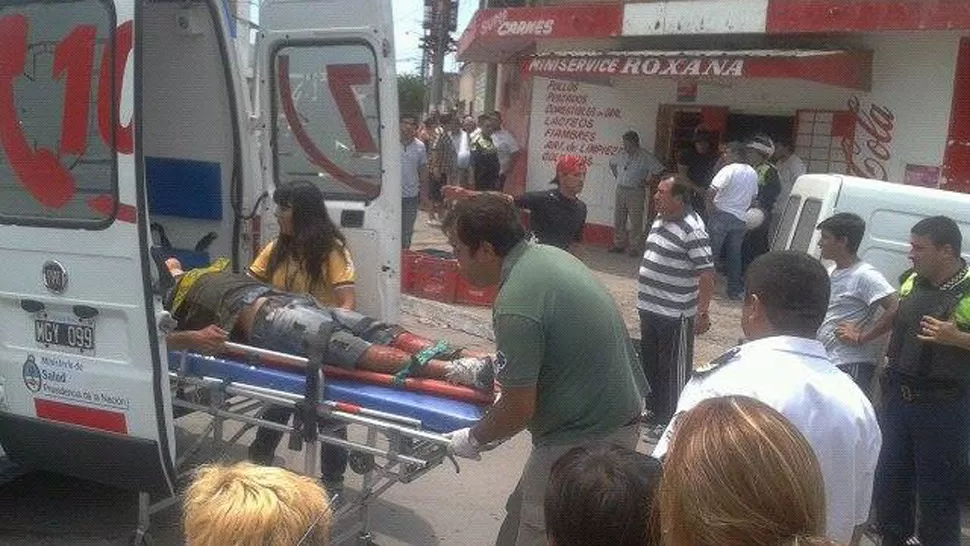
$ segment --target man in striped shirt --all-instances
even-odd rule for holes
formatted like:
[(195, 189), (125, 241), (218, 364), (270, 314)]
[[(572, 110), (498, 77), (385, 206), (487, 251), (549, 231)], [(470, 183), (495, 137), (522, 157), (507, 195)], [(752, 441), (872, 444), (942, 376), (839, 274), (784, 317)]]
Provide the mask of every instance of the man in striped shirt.
[(641, 357), (644, 371), (652, 390), (648, 406), (652, 414), (646, 436), (651, 441), (658, 440), (673, 414), (681, 388), (686, 382), (693, 364), (693, 340), (695, 334), (706, 332), (711, 327), (708, 312), (715, 279), (710, 243), (703, 221), (691, 207), (693, 187), (686, 181), (670, 176), (661, 181), (654, 197), (658, 213), (646, 241), (645, 250), (639, 273), (638, 308), (641, 327)]

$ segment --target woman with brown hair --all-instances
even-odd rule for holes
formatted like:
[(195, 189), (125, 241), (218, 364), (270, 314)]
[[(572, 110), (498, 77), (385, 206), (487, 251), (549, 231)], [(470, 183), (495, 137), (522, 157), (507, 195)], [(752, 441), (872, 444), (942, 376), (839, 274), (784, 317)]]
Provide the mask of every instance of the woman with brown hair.
[(680, 417), (667, 457), (655, 507), (659, 510), (661, 542), (664, 546), (781, 546), (833, 544), (824, 538), (826, 517), (823, 477), (813, 450), (801, 433), (778, 412), (755, 399), (741, 396), (730, 396), (706, 400)]

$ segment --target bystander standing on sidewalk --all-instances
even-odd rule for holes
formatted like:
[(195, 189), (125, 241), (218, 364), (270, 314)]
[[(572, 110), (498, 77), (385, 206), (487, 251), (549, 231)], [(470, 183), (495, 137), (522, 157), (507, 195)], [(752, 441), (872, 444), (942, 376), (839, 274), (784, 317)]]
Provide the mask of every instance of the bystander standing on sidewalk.
[(480, 191), (502, 191), (502, 185), (500, 176), (501, 170), (501, 165), (495, 141), (492, 137), (497, 126), (495, 120), (486, 114), (479, 116), (479, 128), (470, 141), (470, 160), (473, 184), (473, 189)]
[(753, 167), (758, 175), (758, 189), (755, 203), (757, 208), (761, 210), (764, 216), (761, 224), (748, 230), (744, 237), (742, 271), (746, 271), (747, 267), (754, 259), (770, 250), (770, 241), (773, 209), (782, 188), (777, 169), (770, 161), (775, 152), (775, 147), (771, 138), (765, 135), (756, 135), (746, 145), (748, 163)]
[[(634, 131), (628, 131), (622, 136), (623, 151), (610, 160), (610, 170), (616, 180), (614, 219), (614, 245), (609, 251), (615, 253), (628, 252), (630, 256), (640, 256), (643, 251), (643, 235), (644, 213), (646, 206), (646, 189), (652, 181), (663, 172), (664, 167), (653, 155), (640, 147), (639, 135)], [(626, 230), (629, 223), (630, 229)]]
[(781, 190), (772, 211), (770, 235), (773, 242), (781, 216), (788, 201), (795, 182), (797, 178), (807, 173), (807, 167), (803, 160), (794, 153), (793, 145), (787, 140), (776, 140), (775, 145), (775, 165), (780, 179)]
[(404, 249), (410, 248), (415, 223), (420, 205), (428, 190), (428, 161), (425, 144), (416, 138), (417, 124), (417, 118), (411, 115), (403, 115), (400, 120), (401, 152), (402, 229), (401, 234), (401, 244)]
[[(451, 114), (444, 114), (439, 118), (440, 124), (430, 136), (428, 155), (429, 188), (428, 193), (430, 207), (428, 225), (440, 226), (444, 203), (442, 190), (445, 185), (456, 185), (458, 158), (458, 151), (453, 142), (452, 132), (456, 127), (460, 131)], [(459, 137), (459, 147), (461, 142)]]
[[(517, 197), (499, 192), (489, 192), (512, 201), (519, 207), (530, 211), (530, 223), (536, 242), (558, 247), (575, 255), (579, 252), (577, 243), (581, 242), (587, 214), (586, 204), (578, 198), (584, 186), (587, 165), (581, 157), (573, 155), (562, 155), (556, 161), (556, 176), (550, 183), (556, 186), (555, 189), (527, 192)], [(451, 187), (446, 190), (446, 200), (463, 199), (482, 192)]]
[(695, 128), (691, 144), (679, 152), (677, 160), (677, 168), (680, 175), (687, 178), (697, 190), (694, 195), (698, 196), (692, 204), (695, 211), (707, 224), (707, 215), (705, 209), (704, 197), (717, 170), (717, 165), (720, 155), (716, 149), (715, 134), (702, 125)]
[(694, 335), (710, 329), (709, 307), (714, 288), (714, 272), (710, 246), (703, 222), (690, 205), (695, 190), (689, 182), (670, 176), (661, 181), (654, 197), (658, 213), (646, 241), (646, 247), (639, 273), (638, 307), (641, 333), (641, 359), (652, 393), (648, 400), (648, 408), (651, 413), (646, 437), (651, 441), (657, 441), (673, 415), (681, 389), (686, 382), (692, 368)]
[(491, 120), (494, 125), (494, 130), (492, 137), (498, 155), (499, 163), (499, 177), (500, 183), (499, 190), (503, 190), (507, 178), (521, 155), (519, 144), (511, 133), (503, 127), (502, 118), (500, 111), (493, 111), (490, 116)]
[(741, 299), (743, 289), (742, 270), (742, 251), (746, 228), (746, 214), (758, 192), (758, 174), (752, 167), (743, 162), (744, 153), (742, 145), (732, 142), (727, 145), (724, 155), (726, 165), (720, 169), (714, 178), (708, 191), (708, 205), (710, 221), (707, 225), (711, 240), (711, 248), (715, 261), (718, 261), (724, 250), (725, 266), (727, 277), (727, 295), (729, 299), (737, 300)]
[(865, 231), (865, 221), (853, 213), (838, 213), (821, 222), (817, 228), (820, 232), (819, 246), (822, 258), (833, 261), (836, 266), (830, 271), (831, 293), (827, 314), (818, 332), (818, 338), (825, 346), (831, 360), (842, 370), (852, 377), (867, 396), (872, 397), (872, 382), (877, 366), (884, 356), (884, 346), (880, 341), (881, 335), (873, 335), (874, 332), (886, 333), (895, 316), (898, 300), (894, 289), (880, 272), (857, 256), (857, 252)]

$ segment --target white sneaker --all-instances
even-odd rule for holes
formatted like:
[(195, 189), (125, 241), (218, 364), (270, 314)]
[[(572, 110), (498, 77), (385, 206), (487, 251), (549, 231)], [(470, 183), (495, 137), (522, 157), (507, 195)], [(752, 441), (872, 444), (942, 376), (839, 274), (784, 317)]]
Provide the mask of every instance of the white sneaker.
[(454, 360), (450, 362), (446, 373), (446, 377), (449, 382), (469, 386), (477, 389), (489, 391), (493, 389), (494, 383), (494, 368), (491, 356), (484, 357), (467, 357)]

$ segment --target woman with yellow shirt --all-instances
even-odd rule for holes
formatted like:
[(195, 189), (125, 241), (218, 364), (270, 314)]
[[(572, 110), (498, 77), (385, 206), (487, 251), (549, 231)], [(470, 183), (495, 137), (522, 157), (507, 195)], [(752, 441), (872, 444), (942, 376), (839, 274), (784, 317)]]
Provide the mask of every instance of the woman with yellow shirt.
[[(249, 268), (249, 275), (286, 292), (310, 295), (326, 306), (353, 309), (355, 305), (354, 281), (355, 273), (353, 262), (344, 237), (328, 215), (322, 193), (312, 182), (296, 181), (281, 185), (274, 193), (273, 199), (277, 207), (276, 215), (279, 223), (280, 235), (264, 247)], [(343, 490), (343, 477), (347, 464), (347, 452), (344, 448), (323, 444), (321, 454), (322, 481), (332, 498)], [(271, 465), (282, 433), (271, 429), (259, 428), (249, 451), (249, 458), (258, 464)], [(292, 408), (269, 406), (261, 418), (278, 423), (286, 423), (292, 414)], [(347, 430), (345, 426), (333, 429), (333, 433), (346, 439)]]
[(264, 247), (248, 269), (250, 275), (279, 289), (290, 293), (310, 295), (326, 306), (355, 309), (354, 283), (355, 279), (354, 265), (344, 237), (328, 215), (322, 192), (310, 182), (298, 181), (282, 185), (273, 193), (281, 235)]

